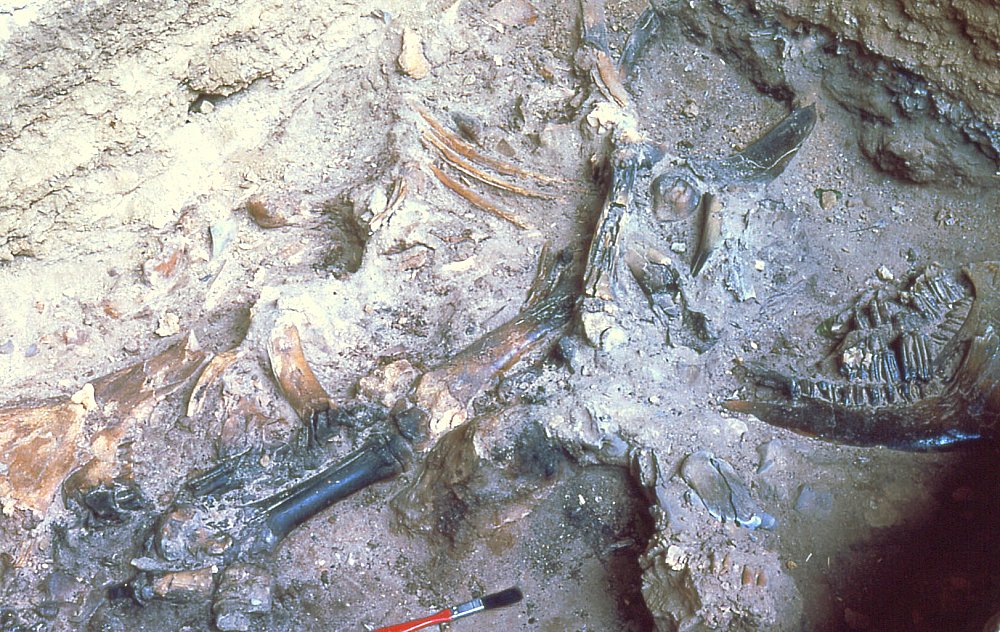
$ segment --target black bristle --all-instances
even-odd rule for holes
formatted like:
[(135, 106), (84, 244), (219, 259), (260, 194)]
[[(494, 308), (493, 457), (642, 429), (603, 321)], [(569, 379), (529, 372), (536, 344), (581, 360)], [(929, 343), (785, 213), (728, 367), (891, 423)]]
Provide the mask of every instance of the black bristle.
[(524, 597), (521, 591), (518, 587), (513, 587), (496, 593), (482, 597), (483, 607), (487, 610), (509, 606), (518, 602)]

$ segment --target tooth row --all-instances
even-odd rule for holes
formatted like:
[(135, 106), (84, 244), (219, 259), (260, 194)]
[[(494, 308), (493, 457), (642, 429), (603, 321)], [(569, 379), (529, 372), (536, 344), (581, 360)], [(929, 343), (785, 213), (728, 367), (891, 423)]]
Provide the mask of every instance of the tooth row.
[(841, 372), (850, 381), (876, 382), (890, 384), (917, 380), (928, 381), (932, 375), (932, 362), (933, 358), (927, 336), (919, 332), (911, 331), (902, 334), (894, 346), (898, 348), (898, 352), (875, 336), (865, 341), (865, 349), (861, 362), (849, 364), (842, 363)]
[(926, 337), (916, 332), (907, 332), (900, 338), (901, 372), (903, 382), (909, 382), (916, 379), (924, 381), (929, 380), (931, 375), (931, 357), (928, 347)]
[(972, 302), (971, 296), (955, 303), (955, 307), (949, 312), (938, 326), (930, 335), (932, 341), (938, 345), (945, 345), (959, 333), (969, 313)]
[(935, 318), (939, 318), (952, 309), (953, 305), (960, 300), (967, 297), (967, 294), (962, 286), (946, 276), (931, 274), (936, 270), (929, 270), (913, 281), (908, 297), (911, 305), (923, 315)]
[(823, 380), (791, 379), (789, 383), (789, 394), (793, 400), (808, 399), (849, 407), (880, 406), (902, 403), (911, 403), (925, 395), (924, 385), (907, 383), (855, 384), (836, 383)]

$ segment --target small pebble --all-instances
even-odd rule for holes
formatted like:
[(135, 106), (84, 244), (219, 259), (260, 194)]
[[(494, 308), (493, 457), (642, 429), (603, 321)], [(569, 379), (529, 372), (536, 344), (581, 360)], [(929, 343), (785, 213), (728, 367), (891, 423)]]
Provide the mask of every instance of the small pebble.
[(93, 384), (87, 383), (70, 397), (72, 403), (81, 405), (87, 410), (92, 410), (96, 408), (95, 391)]
[(13, 341), (9, 339), (4, 343), (0, 347), (0, 354), (6, 355), (11, 354), (14, 350), (14, 345)]
[(687, 248), (686, 244), (682, 242), (675, 242), (671, 244), (670, 248), (674, 253), (682, 254), (686, 252)]
[(25, 357), (33, 357), (38, 354), (39, 348), (36, 343), (32, 343), (25, 349), (24, 353)]
[(167, 312), (160, 318), (158, 327), (155, 331), (156, 336), (167, 337), (180, 332), (179, 319), (178, 315), (172, 312)]
[(828, 190), (821, 191), (819, 200), (821, 208), (824, 210), (829, 210), (837, 204), (838, 197), (835, 191)]
[(894, 280), (894, 276), (887, 266), (883, 265), (877, 269), (877, 277), (883, 281), (890, 282)]
[(765, 271), (766, 267), (766, 265), (765, 261), (761, 260), (757, 259), (759, 260), (756, 260), (754, 266), (757, 271), (761, 272)]

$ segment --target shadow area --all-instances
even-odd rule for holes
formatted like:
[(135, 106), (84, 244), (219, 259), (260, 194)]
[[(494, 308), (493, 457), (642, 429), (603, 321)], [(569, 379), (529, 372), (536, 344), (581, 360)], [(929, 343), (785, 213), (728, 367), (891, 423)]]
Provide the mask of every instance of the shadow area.
[(1000, 610), (1000, 453), (994, 448), (980, 448), (961, 454), (934, 484), (931, 496), (938, 500), (933, 507), (913, 507), (914, 513), (924, 513), (920, 520), (909, 520), (906, 527), (887, 529), (843, 554), (832, 567), (827, 579), (838, 605), (833, 614), (815, 629), (823, 631), (862, 630), (883, 630), (981, 632), (985, 623)]

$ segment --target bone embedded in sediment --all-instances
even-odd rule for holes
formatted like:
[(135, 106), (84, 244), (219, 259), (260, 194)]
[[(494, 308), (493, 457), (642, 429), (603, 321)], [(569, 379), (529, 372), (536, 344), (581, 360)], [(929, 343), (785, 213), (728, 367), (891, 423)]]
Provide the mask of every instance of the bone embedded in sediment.
[(15, 509), (28, 510), (40, 517), (47, 511), (62, 481), (77, 464), (77, 441), (81, 433), (88, 409), (65, 398), (57, 401), (35, 406), (16, 406), (0, 410), (0, 499), (4, 514), (10, 515)]
[(399, 359), (378, 367), (368, 375), (360, 379), (358, 383), (358, 396), (389, 408), (406, 393), (419, 373), (417, 369), (406, 359)]
[(292, 320), (282, 318), (272, 330), (268, 346), (268, 354), (274, 376), (282, 392), (293, 408), (303, 421), (308, 420), (314, 411), (326, 409), (329, 405), (329, 396), (316, 377), (306, 360), (297, 326)]
[(431, 438), (437, 437), (463, 424), (468, 419), (467, 406), (455, 397), (450, 388), (451, 375), (446, 372), (429, 372), (422, 377), (414, 390), (413, 399), (418, 406), (429, 414), (428, 430)]

